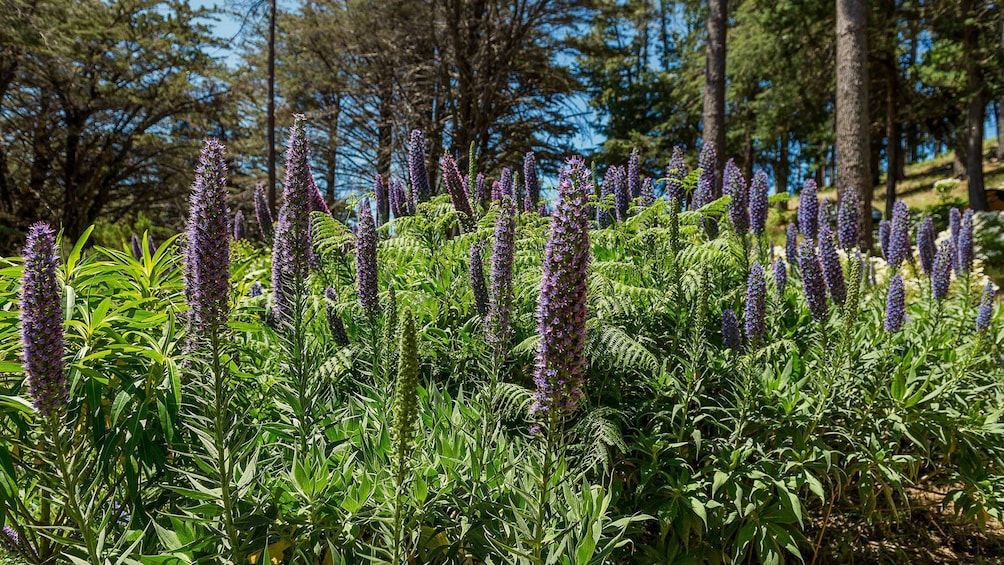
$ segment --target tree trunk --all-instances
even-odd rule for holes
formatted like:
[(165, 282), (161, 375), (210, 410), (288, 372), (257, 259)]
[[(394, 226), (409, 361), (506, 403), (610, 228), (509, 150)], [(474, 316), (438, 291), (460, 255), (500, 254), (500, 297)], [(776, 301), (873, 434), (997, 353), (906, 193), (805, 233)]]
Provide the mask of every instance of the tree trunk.
[(269, 0), (268, 59), (268, 78), (267, 123), (266, 127), (267, 133), (267, 169), (268, 178), (267, 195), (269, 206), (275, 213), (277, 200), (276, 191), (277, 180), (276, 173), (275, 126), (275, 60), (276, 20), (277, 0)]
[(726, 41), (728, 10), (727, 0), (708, 0), (705, 87), (703, 99), (703, 138), (705, 142), (710, 141), (714, 142), (718, 155), (717, 177), (721, 183), (724, 165), (726, 161), (725, 134)]
[[(984, 186), (983, 163), (983, 146), (985, 107), (986, 103), (983, 73), (977, 54), (979, 47), (979, 25), (965, 25), (963, 31), (963, 56), (966, 62), (966, 77), (967, 91), (970, 96), (967, 115), (966, 162), (968, 181), (969, 207), (978, 211), (988, 210), (988, 204)], [(967, 21), (977, 17), (972, 0), (962, 0), (963, 16)]]
[(998, 160), (1004, 159), (1004, 127), (1002, 127), (1002, 119), (1004, 119), (1004, 89), (1002, 89), (1001, 97), (1002, 99), (994, 104), (995, 108), (997, 141), (998, 145), (996, 151), (996, 156)]
[(865, 0), (837, 0), (836, 35), (836, 129), (837, 159), (837, 183), (840, 188), (858, 190), (862, 207), (861, 219), (862, 223), (860, 242), (863, 249), (870, 250), (873, 245), (871, 210), (873, 191), (869, 168), (870, 155), (867, 80), (867, 61), (866, 6)]
[(328, 136), (329, 144), (328, 149), (327, 169), (325, 177), (326, 185), (326, 190), (328, 201), (333, 203), (336, 199), (336, 175), (338, 158), (339, 128), (339, 124), (341, 105), (341, 95), (335, 97), (333, 107), (333, 115), (329, 122), (329, 131)]
[(790, 173), (789, 152), (789, 133), (785, 132), (781, 137), (779, 145), (778, 157), (775, 177), (776, 193), (788, 192), (788, 178)]
[(897, 31), (896, 0), (886, 0), (886, 47), (887, 51), (885, 61), (887, 83), (886, 96), (886, 172), (885, 217), (891, 220), (893, 207), (896, 200), (896, 189), (899, 173), (898, 166), (900, 162), (900, 138), (897, 107), (898, 97)]

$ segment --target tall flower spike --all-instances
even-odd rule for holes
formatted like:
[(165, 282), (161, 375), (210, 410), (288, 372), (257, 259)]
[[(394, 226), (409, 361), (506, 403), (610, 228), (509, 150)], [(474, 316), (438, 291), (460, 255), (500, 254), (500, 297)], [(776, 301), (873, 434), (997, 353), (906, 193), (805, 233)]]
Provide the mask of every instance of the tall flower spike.
[(623, 167), (615, 167), (614, 178), (614, 187), (613, 185), (615, 200), (615, 217), (617, 222), (622, 222), (627, 219), (631, 199), (626, 177), (626, 173)]
[(744, 316), (745, 332), (747, 339), (754, 344), (759, 343), (764, 337), (766, 326), (765, 322), (766, 308), (766, 281), (763, 267), (758, 263), (753, 265), (748, 278)]
[(597, 222), (601, 228), (610, 226), (615, 213), (613, 215), (608, 208), (610, 195), (615, 195), (617, 170), (615, 166), (610, 166), (606, 172), (601, 187), (601, 201), (597, 207)]
[(399, 486), (403, 483), (408, 461), (412, 452), (418, 417), (418, 349), (414, 317), (410, 309), (406, 309), (402, 312), (400, 334), (398, 371), (394, 397), (394, 406), (392, 436), (395, 480)]
[(488, 209), (489, 199), (488, 194), (486, 194), (486, 187), (485, 178), (482, 173), (478, 173), (476, 177), (474, 188), (475, 201), (484, 208)]
[(884, 328), (886, 332), (893, 333), (898, 333), (902, 328), (905, 317), (905, 294), (904, 283), (901, 275), (897, 273), (891, 279), (887, 299)]
[(843, 327), (843, 339), (846, 346), (849, 347), (853, 336), (853, 332), (859, 312), (863, 266), (863, 259), (860, 252), (856, 252), (854, 257), (849, 257), (848, 264), (847, 297), (842, 309)]
[(909, 210), (905, 202), (899, 200), (894, 203), (889, 238), (888, 256), (887, 260), (890, 266), (894, 271), (899, 269), (903, 262), (911, 256), (909, 229), (910, 217)]
[(588, 229), (589, 223), (587, 207), (590, 189), (589, 172), (581, 158), (573, 156), (562, 170), (557, 188), (558, 200), (548, 231), (538, 311), (538, 332), (541, 338), (534, 378), (536, 386), (534, 412), (573, 411), (581, 394), (581, 386), (587, 367), (586, 355), (587, 277), (590, 249)]
[(679, 146), (675, 146), (665, 172), (666, 179), (666, 195), (669, 200), (676, 200), (682, 203), (683, 195), (683, 179), (687, 176), (686, 166), (684, 160), (683, 151)]
[(925, 217), (921, 222), (917, 232), (917, 243), (919, 262), (921, 271), (929, 276), (931, 275), (936, 251), (936, 246), (935, 233), (931, 217)]
[(879, 229), (879, 238), (880, 250), (882, 257), (888, 261), (891, 241), (891, 223), (886, 220), (880, 220)]
[(828, 227), (820, 229), (819, 249), (820, 259), (826, 285), (834, 304), (843, 305), (846, 298), (846, 287), (844, 274), (832, 232)]
[(369, 316), (375, 316), (379, 314), (380, 308), (378, 297), (377, 248), (377, 240), (374, 222), (368, 198), (364, 198), (359, 204), (356, 245), (356, 259), (357, 291), (360, 304)]
[(136, 234), (132, 234), (130, 242), (130, 250), (135, 260), (140, 261), (143, 259), (143, 255), (142, 246), (141, 242), (139, 238)]
[(946, 240), (941, 245), (936, 253), (931, 277), (932, 285), (932, 293), (935, 298), (939, 300), (947, 298), (951, 280), (951, 276), (953, 263), (957, 256), (954, 245), (951, 240)]
[(505, 196), (510, 196), (515, 202), (516, 194), (512, 170), (507, 167), (503, 167), (501, 174), (499, 196), (497, 200), (501, 200)]
[(737, 318), (735, 312), (730, 309), (724, 309), (722, 315), (722, 330), (723, 342), (726, 349), (738, 350), (741, 344), (741, 337)]
[(758, 170), (754, 175), (750, 188), (749, 195), (749, 207), (750, 223), (752, 231), (756, 236), (761, 236), (765, 232), (768, 214), (768, 180), (766, 172), (762, 170)]
[(957, 244), (958, 264), (959, 274), (970, 273), (972, 270), (974, 258), (973, 237), (973, 209), (967, 209), (962, 217)]
[(475, 305), (480, 320), (483, 322), (488, 314), (488, 304), (489, 300), (487, 287), (485, 281), (482, 255), (485, 245), (484, 240), (478, 240), (473, 243), (471, 247), (470, 254), (469, 273)]
[(326, 203), (316, 182), (311, 174), (308, 178), (310, 201), (310, 210), (311, 212), (315, 211), (322, 212), (327, 215), (330, 215), (330, 210)]
[(401, 200), (397, 189), (395, 177), (391, 177), (388, 183), (388, 195), (390, 212), (393, 214), (394, 218), (398, 218), (402, 216)]
[(515, 238), (515, 208), (512, 198), (508, 195), (503, 197), (495, 223), (494, 241), (492, 249), (488, 315), (486, 319), (487, 339), (499, 354), (503, 352), (509, 337), (513, 286), (512, 278), (513, 274)]
[(46, 223), (36, 223), (29, 228), (24, 251), (24, 267), (21, 286), (20, 311), (23, 365), (28, 379), (28, 386), (36, 410), (44, 416), (59, 415), (69, 400), (64, 370), (63, 319), (61, 292), (57, 278), (59, 261), (56, 251), (55, 232)]
[(156, 255), (157, 247), (152, 236), (148, 234), (147, 239), (148, 250), (151, 256)]
[(653, 181), (650, 177), (643, 177), (641, 185), (641, 204), (646, 207), (651, 206), (655, 200)]
[(440, 162), (444, 184), (454, 207), (459, 215), (459, 220), (464, 232), (469, 233), (475, 230), (476, 224), (475, 218), (464, 183), (463, 178), (455, 161), (451, 155), (444, 155)]
[(803, 184), (800, 196), (800, 200), (797, 214), (800, 233), (807, 238), (814, 239), (818, 236), (819, 218), (819, 204), (817, 194), (817, 186), (815, 180), (811, 179), (806, 179)]
[(629, 201), (641, 197), (641, 185), (640, 162), (639, 150), (633, 149), (629, 157), (627, 172), (627, 192), (630, 196)]
[(326, 300), (325, 311), (329, 329), (332, 337), (336, 344), (342, 347), (347, 346), (350, 342), (341, 317), (334, 305), (338, 300), (337, 294), (333, 288), (327, 287), (324, 294)]
[(190, 308), (188, 323), (190, 333), (204, 336), (226, 324), (229, 308), (229, 266), (230, 222), (228, 209), (226, 184), (227, 170), (223, 157), (224, 146), (214, 139), (208, 139), (203, 147), (191, 193), (189, 214), (186, 225), (184, 274), (186, 299)]
[(698, 166), (701, 171), (698, 178), (698, 184), (693, 196), (693, 208), (697, 209), (715, 200), (718, 193), (716, 172), (717, 168), (717, 154), (714, 142), (708, 140), (704, 142), (698, 161)]
[(989, 328), (992, 317), (994, 297), (995, 291), (993, 282), (988, 280), (982, 294), (980, 305), (977, 312), (976, 323), (976, 332), (986, 332)]
[(787, 267), (783, 259), (779, 258), (774, 262), (774, 271), (775, 289), (779, 300), (783, 301), (787, 280)]
[(825, 227), (827, 229), (832, 232), (836, 223), (836, 214), (834, 210), (834, 201), (828, 197), (826, 197), (820, 200), (818, 219), (818, 229), (821, 230)]
[(374, 194), (375, 198), (377, 219), (376, 226), (379, 227), (384, 225), (389, 219), (390, 207), (387, 184), (386, 186), (381, 175), (377, 172), (374, 179)]
[[(540, 199), (540, 189), (539, 176), (534, 151), (530, 151), (525, 154), (524, 161), (524, 180), (526, 187), (527, 197), (531, 203), (536, 204)], [(528, 211), (532, 207), (527, 207)]]
[(262, 236), (266, 243), (271, 244), (273, 238), (274, 230), (273, 219), (270, 207), (269, 208), (263, 185), (259, 183), (255, 185), (254, 200), (256, 217)]
[(808, 239), (799, 246), (799, 267), (803, 283), (803, 291), (813, 318), (818, 324), (826, 321), (829, 312), (826, 296), (826, 288), (820, 263), (813, 240)]
[(838, 216), (838, 236), (841, 248), (848, 250), (852, 249), (858, 245), (860, 226), (860, 199), (856, 190), (852, 188), (845, 188), (840, 202)]
[[(961, 229), (961, 211), (957, 208), (954, 207), (950, 209), (949, 217), (950, 238), (957, 251), (959, 243), (959, 236)], [(956, 272), (960, 272), (961, 269), (958, 263), (958, 256), (953, 257), (953, 267)]]
[(246, 239), (245, 217), (243, 211), (239, 210), (234, 214), (233, 231), (233, 237), (235, 241), (238, 241)]
[(425, 143), (424, 136), (421, 130), (415, 129), (411, 133), (408, 155), (408, 164), (411, 183), (411, 201), (415, 204), (427, 200), (430, 195), (430, 190), (425, 155)]
[(789, 223), (786, 232), (785, 252), (786, 258), (793, 268), (797, 268), (799, 263), (798, 244), (798, 229), (795, 223)]
[(274, 317), (276, 321), (285, 321), (290, 313), (296, 287), (307, 279), (310, 259), (309, 215), (311, 210), (312, 194), (317, 190), (313, 183), (309, 163), (309, 144), (305, 131), (303, 115), (296, 115), (290, 133), (286, 156), (286, 164), (283, 196), (284, 202), (280, 212), (274, 237), (272, 271), (272, 284), (274, 300)]
[(748, 194), (745, 180), (739, 167), (735, 165), (734, 160), (729, 159), (725, 166), (724, 173), (725, 193), (731, 197), (731, 201), (728, 206), (729, 216), (735, 232), (741, 236), (748, 232), (750, 223), (748, 205)]
[(502, 183), (499, 179), (492, 182), (491, 197), (491, 202), (497, 202), (501, 200), (504, 193)]

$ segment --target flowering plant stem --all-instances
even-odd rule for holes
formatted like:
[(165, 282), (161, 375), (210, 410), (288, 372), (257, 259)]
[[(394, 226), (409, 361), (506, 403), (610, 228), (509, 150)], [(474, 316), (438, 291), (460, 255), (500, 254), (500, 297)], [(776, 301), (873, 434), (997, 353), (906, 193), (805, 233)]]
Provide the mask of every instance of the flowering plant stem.
[(556, 442), (560, 422), (558, 406), (552, 406), (548, 409), (545, 425), (542, 430), (545, 435), (545, 447), (543, 464), (537, 504), (537, 519), (534, 526), (533, 561), (534, 565), (544, 565), (543, 543), (545, 532), (545, 526), (548, 516), (550, 484), (556, 463), (555, 452), (557, 447)]
[(69, 516), (75, 523), (82, 537), (90, 561), (95, 565), (100, 565), (101, 561), (98, 554), (97, 543), (94, 532), (91, 528), (92, 521), (88, 512), (81, 508), (78, 496), (78, 478), (74, 463), (75, 459), (69, 456), (63, 435), (64, 430), (71, 435), (73, 428), (64, 426), (60, 416), (60, 412), (54, 412), (46, 418), (45, 430), (52, 442), (56, 458), (56, 465), (62, 485), (66, 500), (63, 506)]
[(228, 398), (225, 381), (226, 373), (220, 361), (222, 353), (220, 337), (218, 329), (214, 328), (210, 336), (214, 394), (214, 420), (213, 437), (214, 447), (217, 453), (217, 464), (220, 477), (220, 501), (223, 507), (223, 516), (225, 533), (229, 544), (233, 563), (242, 563), (243, 559), (240, 553), (240, 542), (233, 519), (233, 494), (231, 490), (231, 482), (233, 471), (232, 462), (228, 460), (227, 432), (226, 427), (230, 423)]

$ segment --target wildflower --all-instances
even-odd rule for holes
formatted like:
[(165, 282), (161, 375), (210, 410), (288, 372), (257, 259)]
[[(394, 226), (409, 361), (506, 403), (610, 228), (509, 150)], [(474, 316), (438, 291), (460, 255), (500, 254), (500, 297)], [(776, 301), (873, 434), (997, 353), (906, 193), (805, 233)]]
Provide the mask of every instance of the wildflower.
[(474, 298), (475, 306), (480, 319), (483, 321), (488, 314), (488, 292), (485, 281), (483, 267), (482, 253), (485, 246), (484, 241), (478, 240), (472, 244), (470, 252), (469, 274)]
[(272, 270), (272, 284), (274, 300), (274, 320), (285, 321), (290, 311), (295, 287), (307, 279), (310, 259), (309, 217), (313, 186), (309, 163), (309, 144), (305, 132), (303, 115), (296, 115), (291, 130), (287, 149), (283, 201), (274, 236)]
[(698, 166), (701, 171), (698, 178), (698, 184), (695, 190), (693, 198), (693, 208), (697, 209), (706, 205), (715, 200), (718, 192), (716, 175), (717, 165), (717, 157), (716, 148), (713, 141), (705, 141), (698, 159)]
[(787, 280), (787, 267), (784, 260), (778, 257), (774, 264), (774, 273), (775, 287), (779, 300), (783, 301)]
[(260, 282), (256, 281), (252, 283), (249, 289), (248, 294), (249, 297), (253, 298), (262, 296), (263, 292), (262, 286), (261, 286)]
[(832, 232), (829, 227), (820, 228), (819, 253), (826, 286), (834, 303), (838, 305), (843, 305), (846, 298), (846, 289), (843, 271)]
[(889, 257), (891, 240), (891, 225), (889, 221), (885, 220), (881, 220), (879, 226), (879, 236), (880, 250), (882, 257), (888, 261)]
[(797, 215), (800, 233), (807, 238), (814, 239), (818, 237), (819, 217), (819, 204), (817, 196), (817, 187), (816, 182), (812, 179), (806, 179), (801, 190), (800, 199)]
[(259, 183), (255, 186), (254, 199), (256, 217), (263, 239), (268, 243), (272, 243), (274, 228), (272, 214), (266, 198), (263, 185)]
[[(950, 238), (957, 252), (959, 244), (959, 237), (961, 229), (961, 213), (959, 209), (955, 207), (950, 209), (949, 216)], [(957, 273), (963, 271), (958, 263), (958, 256), (952, 258), (954, 269)]]
[(787, 226), (786, 235), (785, 250), (786, 258), (793, 268), (798, 268), (798, 229), (796, 223), (791, 223)]
[(21, 286), (20, 309), (23, 366), (28, 379), (28, 385), (36, 410), (44, 416), (59, 415), (69, 400), (64, 370), (63, 319), (61, 292), (57, 278), (59, 261), (56, 251), (55, 233), (47, 224), (40, 222), (29, 227), (24, 250), (24, 266)]
[(587, 271), (590, 250), (588, 229), (589, 223), (587, 207), (590, 188), (589, 173), (580, 157), (570, 158), (561, 172), (557, 189), (559, 198), (548, 231), (538, 312), (538, 329), (541, 339), (534, 379), (536, 386), (534, 411), (538, 412), (557, 411), (573, 411), (581, 394), (580, 387), (588, 364), (585, 355), (587, 303)]
[(683, 155), (683, 151), (679, 146), (675, 146), (672, 153), (669, 163), (666, 168), (665, 174), (667, 179), (666, 184), (666, 189), (667, 197), (671, 200), (682, 201), (683, 196), (683, 180), (687, 174), (686, 168)]
[(887, 332), (892, 333), (896, 333), (901, 330), (904, 322), (905, 314), (905, 294), (904, 283), (901, 275), (897, 273), (891, 279), (887, 299), (885, 321), (884, 327)]
[(748, 208), (748, 201), (749, 197), (745, 181), (740, 170), (730, 158), (725, 165), (724, 174), (725, 191), (731, 198), (728, 209), (731, 222), (736, 233), (741, 236), (746, 234), (749, 229), (750, 220)]
[(967, 274), (972, 271), (974, 254), (973, 251), (973, 213), (972, 209), (967, 209), (962, 217), (957, 243), (958, 263), (958, 274)]
[(244, 216), (243, 211), (239, 210), (234, 214), (233, 231), (233, 237), (235, 241), (246, 239), (245, 217)]
[(811, 313), (814, 320), (819, 323), (825, 322), (828, 314), (828, 304), (826, 298), (826, 288), (820, 263), (813, 240), (809, 239), (801, 243), (799, 250), (799, 267), (803, 283), (803, 290)]
[(343, 321), (335, 306), (338, 298), (335, 290), (330, 287), (326, 287), (324, 294), (326, 300), (325, 311), (329, 329), (332, 337), (336, 344), (342, 347), (347, 346), (350, 342), (344, 326)]
[(311, 212), (316, 211), (321, 212), (327, 215), (330, 215), (330, 211), (312, 175), (313, 174), (308, 174), (307, 178), (310, 207)]
[(460, 224), (465, 232), (472, 232), (476, 226), (474, 213), (472, 209), (464, 182), (456, 163), (452, 156), (444, 155), (440, 161), (444, 184), (454, 207), (460, 215)]
[(374, 191), (376, 206), (376, 227), (383, 226), (388, 220), (390, 210), (388, 188), (381, 175), (377, 172), (374, 179)]
[(398, 372), (394, 398), (392, 437), (395, 478), (399, 486), (403, 481), (417, 428), (418, 410), (418, 352), (414, 316), (409, 308), (402, 312), (399, 351)]
[(507, 195), (502, 198), (499, 212), (496, 218), (491, 263), (489, 309), (486, 323), (488, 342), (494, 346), (498, 354), (505, 346), (510, 330), (511, 305), (513, 288), (512, 283), (515, 239), (515, 210), (512, 198)]
[(139, 238), (136, 234), (132, 234), (130, 244), (130, 249), (133, 256), (137, 261), (141, 261), (143, 257), (142, 245)]
[(951, 240), (947, 240), (941, 244), (935, 256), (932, 272), (932, 294), (936, 299), (941, 300), (947, 297), (951, 280), (952, 266), (953, 261), (956, 256), (955, 247)]
[(630, 201), (641, 197), (640, 159), (638, 149), (633, 149), (629, 157), (626, 179), (627, 192)]
[(723, 342), (726, 349), (738, 350), (741, 344), (741, 338), (739, 330), (737, 317), (732, 309), (724, 309), (722, 315), (722, 330)]
[(933, 265), (936, 248), (935, 234), (932, 219), (929, 217), (925, 217), (918, 228), (917, 233), (917, 244), (920, 268), (922, 272), (930, 276), (932, 272)]
[(414, 211), (409, 195), (410, 194), (404, 180), (398, 177), (391, 177), (388, 189), (391, 208), (395, 218), (399, 218), (411, 215)]
[(858, 243), (860, 227), (861, 206), (859, 196), (856, 189), (846, 188), (840, 201), (838, 216), (838, 238), (842, 249), (849, 250), (855, 247)]
[(147, 240), (148, 250), (151, 256), (155, 255), (157, 250), (157, 245), (156, 247), (153, 237), (147, 234)]
[(824, 227), (832, 231), (835, 224), (835, 215), (833, 207), (834, 205), (832, 198), (826, 197), (820, 201), (818, 216), (818, 229), (822, 229)]
[(994, 295), (995, 294), (993, 282), (987, 281), (986, 285), (982, 294), (980, 305), (977, 312), (976, 323), (976, 332), (984, 332), (988, 330), (992, 318)]
[(185, 294), (190, 310), (188, 319), (190, 332), (203, 335), (225, 325), (229, 309), (229, 253), (230, 229), (227, 202), (226, 179), (227, 171), (223, 157), (224, 147), (216, 139), (210, 139), (205, 142), (191, 192), (189, 214), (186, 225), (185, 257), (184, 268)]
[(19, 537), (16, 531), (10, 525), (5, 525), (0, 532), (0, 548), (12, 553), (16, 552), (19, 544)]
[(356, 258), (357, 290), (360, 304), (369, 316), (376, 316), (379, 312), (377, 263), (377, 241), (375, 228), (369, 200), (365, 198), (359, 203), (356, 245)]
[(768, 213), (768, 181), (766, 172), (762, 170), (758, 170), (754, 175), (749, 192), (749, 212), (751, 228), (755, 236), (762, 236), (765, 232)]
[(526, 188), (526, 193), (527, 202), (531, 204), (525, 206), (526, 210), (530, 210), (533, 203), (537, 203), (540, 199), (540, 188), (538, 171), (534, 152), (530, 151), (525, 154), (524, 161), (524, 181)]
[(842, 313), (843, 321), (843, 338), (845, 345), (845, 350), (849, 347), (853, 332), (854, 326), (857, 320), (860, 301), (860, 290), (862, 279), (863, 258), (858, 252), (853, 259), (848, 261), (848, 266), (849, 272), (847, 294)]
[(515, 186), (512, 171), (509, 167), (504, 167), (501, 172), (501, 176), (497, 198), (495, 198), (496, 194), (493, 194), (493, 200), (500, 201), (505, 196), (510, 196), (515, 202), (516, 198)]
[(746, 338), (755, 344), (763, 338), (765, 331), (766, 297), (766, 281), (763, 267), (758, 263), (753, 265), (748, 278), (744, 318)]
[(892, 221), (890, 227), (888, 254), (887, 260), (890, 266), (894, 271), (899, 269), (901, 265), (911, 254), (910, 246), (909, 229), (910, 216), (908, 206), (902, 201), (896, 201), (893, 206)]
[(615, 215), (617, 222), (622, 222), (627, 219), (631, 199), (625, 171), (623, 167), (615, 167), (614, 184), (613, 188), (615, 199)]
[(424, 136), (421, 130), (415, 129), (411, 133), (408, 155), (408, 164), (411, 183), (411, 201), (414, 205), (427, 199), (430, 195), (430, 189), (425, 158), (425, 143)]
[(474, 185), (475, 201), (483, 207), (481, 208), (488, 208), (489, 202), (489, 197), (486, 191), (486, 184), (484, 175), (482, 173), (478, 173)]
[(616, 184), (617, 168), (611, 165), (606, 172), (601, 187), (601, 199), (597, 209), (597, 221), (600, 227), (608, 227), (611, 223), (612, 217), (607, 208), (610, 195), (615, 195), (616, 189)]

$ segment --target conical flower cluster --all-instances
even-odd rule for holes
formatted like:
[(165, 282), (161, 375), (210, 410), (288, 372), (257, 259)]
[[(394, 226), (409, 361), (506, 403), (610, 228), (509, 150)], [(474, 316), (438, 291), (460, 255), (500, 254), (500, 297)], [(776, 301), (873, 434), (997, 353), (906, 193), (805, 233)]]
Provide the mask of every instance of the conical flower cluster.
[(972, 209), (967, 209), (963, 215), (961, 220), (960, 229), (957, 242), (958, 264), (958, 269), (957, 274), (967, 274), (972, 271), (974, 258), (973, 235), (973, 213)]
[(899, 269), (903, 262), (911, 256), (909, 230), (910, 216), (908, 208), (904, 201), (896, 201), (893, 206), (892, 219), (889, 231), (889, 240), (886, 258), (890, 266), (894, 271)]
[(627, 172), (626, 174), (627, 192), (630, 201), (639, 198), (641, 194), (640, 156), (638, 150), (634, 149), (629, 156)]
[(751, 229), (755, 236), (760, 236), (765, 233), (767, 221), (769, 204), (768, 195), (768, 180), (766, 172), (762, 170), (758, 170), (754, 175), (749, 192), (749, 213)]
[(977, 312), (976, 323), (976, 332), (984, 332), (988, 330), (992, 319), (994, 296), (994, 286), (991, 281), (987, 281), (981, 297), (980, 305)]
[(743, 236), (748, 232), (750, 221), (748, 207), (748, 193), (745, 180), (739, 167), (735, 165), (733, 160), (729, 159), (725, 165), (724, 174), (725, 193), (731, 197), (728, 209), (730, 220), (736, 233)]
[(484, 320), (488, 314), (488, 304), (489, 300), (487, 287), (485, 281), (482, 255), (485, 245), (484, 241), (478, 240), (472, 244), (470, 252), (469, 273), (475, 306), (480, 319)]
[(408, 165), (411, 183), (411, 202), (415, 205), (420, 202), (427, 200), (430, 195), (430, 189), (426, 162), (425, 157), (425, 143), (424, 136), (421, 130), (415, 129), (411, 133), (408, 155)]
[(255, 185), (254, 197), (255, 213), (261, 234), (266, 243), (271, 244), (273, 239), (274, 229), (273, 219), (271, 209), (269, 208), (263, 185), (259, 183)]
[(939, 300), (947, 298), (950, 285), (953, 262), (957, 260), (957, 255), (954, 245), (951, 240), (946, 240), (940, 246), (936, 254), (932, 270), (932, 293), (935, 298)]
[(140, 262), (143, 258), (142, 244), (139, 238), (136, 234), (132, 234), (130, 242), (130, 250), (133, 258)]
[(188, 319), (189, 333), (205, 336), (226, 324), (229, 311), (229, 276), (230, 220), (228, 211), (226, 183), (227, 169), (223, 158), (224, 146), (214, 139), (209, 139), (204, 144), (191, 193), (189, 215), (186, 223), (184, 273), (186, 300), (190, 308)]
[(243, 211), (239, 210), (234, 214), (233, 231), (233, 237), (235, 241), (240, 241), (246, 239), (245, 217)]
[(364, 198), (359, 204), (358, 215), (356, 245), (356, 268), (357, 290), (360, 304), (369, 316), (376, 316), (379, 312), (377, 260), (377, 239), (375, 226), (371, 208), (368, 198)]
[(775, 289), (779, 300), (783, 300), (787, 282), (787, 267), (783, 259), (779, 258), (774, 262), (774, 273)]
[(803, 291), (813, 318), (818, 324), (826, 321), (829, 311), (826, 296), (826, 287), (819, 258), (812, 240), (808, 239), (799, 246), (799, 268), (803, 283)]
[(846, 298), (846, 285), (843, 271), (833, 235), (829, 228), (820, 229), (819, 253), (826, 286), (834, 303), (838, 305), (843, 305)]
[(860, 221), (861, 212), (860, 199), (856, 189), (851, 188), (843, 190), (843, 195), (840, 200), (838, 216), (838, 237), (841, 248), (848, 250), (853, 249), (858, 243), (861, 220)]
[(309, 163), (309, 144), (306, 135), (303, 115), (296, 115), (291, 129), (286, 156), (286, 165), (283, 195), (284, 202), (280, 210), (274, 237), (272, 272), (272, 284), (274, 299), (274, 317), (276, 321), (285, 321), (290, 313), (296, 285), (300, 285), (307, 279), (310, 260), (309, 216), (316, 188), (313, 184)]
[(24, 265), (20, 299), (20, 312), (23, 366), (27, 375), (29, 390), (36, 410), (45, 417), (61, 413), (68, 401), (68, 394), (64, 370), (63, 319), (61, 292), (57, 278), (59, 261), (56, 250), (55, 232), (46, 223), (36, 223), (29, 228), (24, 253)]
[(468, 233), (473, 232), (476, 226), (475, 218), (463, 178), (455, 161), (452, 156), (446, 155), (440, 160), (444, 184), (452, 202), (460, 217), (460, 223), (464, 231)]
[(925, 217), (918, 228), (917, 235), (917, 243), (919, 263), (922, 272), (930, 276), (932, 272), (936, 247), (935, 233), (932, 219), (929, 217)]
[(789, 223), (786, 230), (785, 251), (786, 258), (793, 268), (797, 268), (799, 264), (798, 239), (798, 226), (794, 223)]
[(890, 333), (896, 333), (901, 330), (905, 319), (905, 293), (904, 282), (901, 275), (897, 273), (891, 279), (887, 298), (884, 330)]
[(722, 337), (725, 348), (734, 350), (738, 350), (741, 345), (741, 338), (738, 320), (734, 311), (730, 309), (724, 309), (722, 315)]
[(394, 471), (399, 485), (403, 480), (403, 475), (407, 468), (407, 462), (410, 457), (417, 428), (418, 412), (418, 349), (414, 317), (410, 309), (402, 311), (398, 357), (398, 371), (393, 404), (393, 424), (392, 431)]
[[(534, 151), (530, 151), (526, 153), (524, 160), (524, 181), (526, 188), (526, 197), (531, 205), (536, 205), (540, 200), (540, 189), (539, 176)], [(527, 212), (531, 209), (528, 205)]]
[(686, 168), (684, 160), (683, 151), (679, 146), (675, 146), (671, 157), (665, 171), (666, 179), (666, 196), (671, 201), (682, 202), (683, 194), (683, 181), (687, 174)]
[(557, 189), (559, 199), (551, 220), (545, 252), (543, 274), (538, 313), (538, 331), (541, 337), (534, 380), (536, 385), (535, 400), (535, 412), (572, 411), (581, 395), (581, 385), (587, 366), (585, 354), (587, 303), (587, 271), (590, 254), (587, 205), (590, 192), (589, 172), (581, 158), (570, 158), (561, 173)]
[(693, 199), (693, 210), (702, 207), (718, 198), (717, 177), (717, 154), (715, 144), (711, 141), (705, 141), (698, 159), (698, 166), (701, 171), (698, 178), (698, 184), (694, 192)]
[(812, 239), (816, 239), (818, 235), (819, 219), (819, 206), (816, 182), (812, 179), (806, 179), (800, 194), (800, 198), (797, 216), (800, 233), (807, 238)]
[(509, 336), (511, 327), (511, 307), (513, 288), (512, 278), (513, 274), (515, 239), (515, 207), (512, 198), (506, 194), (501, 200), (499, 213), (496, 217), (491, 263), (488, 315), (486, 319), (487, 337), (489, 343), (493, 345), (497, 353), (503, 351)]

